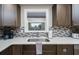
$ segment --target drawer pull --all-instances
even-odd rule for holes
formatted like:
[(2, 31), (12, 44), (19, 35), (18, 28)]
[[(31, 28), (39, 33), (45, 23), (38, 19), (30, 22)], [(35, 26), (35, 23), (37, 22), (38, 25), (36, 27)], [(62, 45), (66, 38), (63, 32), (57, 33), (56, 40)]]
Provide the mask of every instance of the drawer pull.
[(67, 52), (67, 49), (65, 48), (64, 47), (63, 52)]

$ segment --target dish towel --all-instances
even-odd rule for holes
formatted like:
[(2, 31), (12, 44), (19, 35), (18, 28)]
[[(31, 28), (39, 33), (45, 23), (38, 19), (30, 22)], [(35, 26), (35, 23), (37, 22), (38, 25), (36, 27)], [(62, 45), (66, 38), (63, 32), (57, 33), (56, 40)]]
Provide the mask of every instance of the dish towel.
[(42, 53), (42, 42), (36, 42), (36, 55), (41, 55)]

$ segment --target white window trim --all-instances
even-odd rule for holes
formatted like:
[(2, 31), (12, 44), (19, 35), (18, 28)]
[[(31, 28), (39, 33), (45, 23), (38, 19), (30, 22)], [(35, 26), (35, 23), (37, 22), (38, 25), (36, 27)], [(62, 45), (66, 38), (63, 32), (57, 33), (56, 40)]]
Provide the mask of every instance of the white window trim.
[[(24, 28), (25, 32), (43, 32), (48, 32), (48, 26), (49, 20), (48, 22), (49, 18), (49, 10), (47, 9), (24, 9), (24, 24), (25, 22)], [(40, 30), (40, 31), (39, 30), (35, 31), (29, 31), (28, 28), (28, 23), (27, 16), (27, 12), (46, 12), (46, 17), (45, 26), (45, 30), (43, 31)]]

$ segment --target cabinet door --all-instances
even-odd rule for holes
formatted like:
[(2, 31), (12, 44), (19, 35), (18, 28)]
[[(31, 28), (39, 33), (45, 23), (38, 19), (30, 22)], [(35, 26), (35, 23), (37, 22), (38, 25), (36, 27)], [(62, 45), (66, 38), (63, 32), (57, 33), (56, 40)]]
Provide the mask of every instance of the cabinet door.
[(13, 4), (3, 4), (2, 7), (2, 11), (3, 9), (2, 14), (2, 20), (3, 26), (17, 26), (17, 24), (20, 19), (19, 20), (20, 16), (18, 16), (19, 14), (17, 13), (21, 13), (20, 12), (18, 8), (19, 8), (17, 5)]
[(22, 55), (22, 45), (13, 45), (12, 47), (12, 51), (13, 55)]
[(56, 45), (43, 45), (43, 55), (56, 55)]
[(57, 4), (56, 9), (56, 19), (55, 19), (57, 27), (58, 26), (63, 26), (68, 27), (72, 25), (71, 22), (71, 5), (69, 4)]
[(17, 8), (16, 10), (16, 5), (8, 4), (4, 4), (3, 6), (2, 4), (3, 10), (3, 25), (6, 26), (4, 25), (11, 26), (15, 25), (16, 17), (17, 10), (16, 12)]
[(2, 26), (2, 5), (0, 3), (0, 26)]
[(74, 54), (73, 50), (74, 52), (74, 46), (72, 45), (57, 45), (57, 54), (60, 55), (73, 55)]
[(79, 55), (79, 44), (74, 44), (74, 55)]
[(34, 45), (24, 45), (23, 47), (22, 54), (25, 55), (35, 55), (36, 53), (36, 46)]

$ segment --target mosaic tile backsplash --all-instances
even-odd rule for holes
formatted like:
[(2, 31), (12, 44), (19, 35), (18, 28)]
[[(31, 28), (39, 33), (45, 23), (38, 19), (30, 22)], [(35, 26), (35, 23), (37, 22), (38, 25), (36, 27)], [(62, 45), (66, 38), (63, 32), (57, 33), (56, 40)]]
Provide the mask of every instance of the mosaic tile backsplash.
[[(56, 26), (51, 28), (48, 30), (52, 30), (52, 37), (67, 37), (71, 36), (71, 30), (69, 28), (63, 27), (58, 27)], [(28, 32), (26, 33), (16, 33), (16, 35), (14, 36), (19, 37), (48, 37), (48, 32)]]
[(69, 28), (63, 27), (58, 27), (56, 26), (51, 28), (52, 32), (52, 37), (67, 37), (71, 36), (71, 30)]
[(48, 37), (48, 33), (46, 32), (29, 32), (25, 33), (16, 33), (16, 35), (14, 36), (19, 37)]

